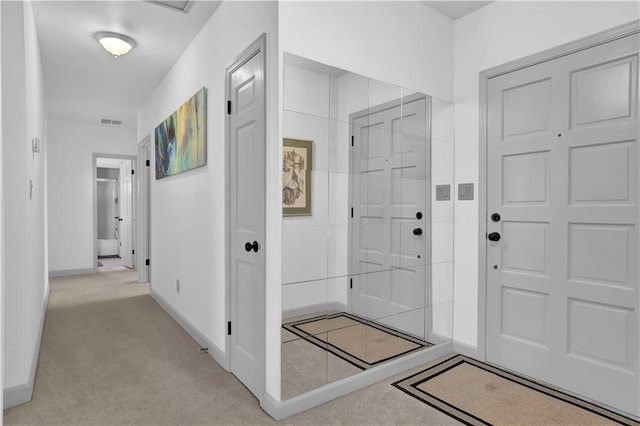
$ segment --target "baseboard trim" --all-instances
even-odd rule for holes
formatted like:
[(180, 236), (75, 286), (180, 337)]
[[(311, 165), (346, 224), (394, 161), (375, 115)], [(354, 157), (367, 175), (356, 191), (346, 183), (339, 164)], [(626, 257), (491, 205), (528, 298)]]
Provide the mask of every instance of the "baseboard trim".
[(49, 271), (49, 277), (53, 277), (70, 276), (75, 275), (92, 274), (97, 272), (97, 268), (84, 268), (82, 269), (75, 269), (59, 270)]
[(229, 366), (228, 359), (225, 353), (221, 350), (210, 340), (196, 328), (193, 324), (177, 311), (161, 296), (157, 292), (151, 288), (150, 291), (150, 295), (154, 301), (164, 309), (189, 335), (202, 347), (206, 347), (210, 356), (222, 367), (228, 372), (229, 370)]
[(454, 352), (461, 354), (474, 359), (481, 362), (485, 362), (484, 354), (481, 353), (478, 348), (462, 342), (454, 341), (453, 344), (453, 348)]
[(332, 302), (330, 303), (324, 303), (311, 305), (295, 308), (284, 310), (282, 312), (282, 319), (284, 320), (303, 315), (307, 315), (322, 312), (338, 311), (341, 312), (348, 312), (348, 305), (338, 302)]
[(284, 401), (277, 401), (270, 395), (265, 393), (260, 404), (263, 410), (276, 420), (282, 420), (358, 390), (436, 359), (453, 351), (453, 344), (450, 342), (431, 347), (415, 353), (404, 356), (397, 360), (391, 361), (338, 381), (334, 382)]
[(42, 313), (39, 328), (38, 335), (32, 359), (30, 371), (27, 383), (22, 384), (8, 388), (3, 390), (3, 409), (6, 409), (29, 402), (32, 398), (37, 371), (40, 350), (49, 298), (49, 287), (47, 286), (43, 303)]
[(428, 336), (427, 341), (435, 345), (446, 343), (452, 341), (451, 337), (449, 337), (436, 333), (432, 332), (428, 334)]

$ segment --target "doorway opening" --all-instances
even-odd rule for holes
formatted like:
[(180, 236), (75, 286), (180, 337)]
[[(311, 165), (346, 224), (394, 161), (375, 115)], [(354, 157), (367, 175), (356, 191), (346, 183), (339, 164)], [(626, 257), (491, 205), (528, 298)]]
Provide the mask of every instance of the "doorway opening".
[(131, 269), (135, 269), (135, 215), (134, 210), (135, 190), (134, 179), (135, 173), (134, 164), (135, 156), (121, 156), (106, 154), (94, 154), (92, 162), (94, 194), (94, 262), (95, 272), (110, 272)]

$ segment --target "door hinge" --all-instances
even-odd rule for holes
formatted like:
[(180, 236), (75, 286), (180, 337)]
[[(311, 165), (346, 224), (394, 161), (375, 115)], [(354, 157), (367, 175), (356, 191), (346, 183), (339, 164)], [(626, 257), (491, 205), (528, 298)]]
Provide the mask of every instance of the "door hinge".
[(350, 282), (350, 289), (354, 288), (353, 287), (353, 280), (351, 277)]
[(351, 207), (351, 218), (355, 217), (354, 216), (354, 209), (355, 208)]
[(227, 335), (231, 335), (232, 334), (231, 321), (228, 321), (227, 326)]
[(232, 109), (232, 105), (231, 100), (228, 100), (227, 103), (227, 114), (230, 115), (231, 115)]
[(149, 167), (150, 165), (150, 160), (146, 160), (146, 166)]
[(354, 137), (352, 134), (351, 139), (351, 145), (353, 148), (354, 144)]
[(132, 255), (135, 255), (135, 250), (132, 249)]
[(151, 265), (150, 264), (150, 259), (146, 259), (145, 264), (147, 266)]
[(133, 175), (135, 174), (135, 170), (132, 169), (131, 172), (132, 176)]

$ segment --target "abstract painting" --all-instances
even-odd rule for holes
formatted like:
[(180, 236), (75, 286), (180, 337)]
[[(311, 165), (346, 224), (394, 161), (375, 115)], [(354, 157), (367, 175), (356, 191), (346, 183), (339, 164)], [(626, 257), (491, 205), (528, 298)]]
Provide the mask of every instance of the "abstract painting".
[(183, 104), (159, 125), (155, 128), (156, 156), (156, 180), (206, 165), (207, 157), (206, 145), (207, 141), (206, 117), (207, 95), (206, 89), (204, 87)]
[(284, 139), (283, 144), (282, 198), (283, 216), (308, 216), (312, 215), (311, 203), (312, 197), (312, 189), (311, 174), (313, 162), (313, 141), (308, 140)]

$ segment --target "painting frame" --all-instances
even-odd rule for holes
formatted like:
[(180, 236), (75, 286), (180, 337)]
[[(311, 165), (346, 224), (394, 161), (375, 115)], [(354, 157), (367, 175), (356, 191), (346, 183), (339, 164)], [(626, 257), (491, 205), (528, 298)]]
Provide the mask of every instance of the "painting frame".
[(155, 139), (155, 179), (157, 180), (183, 173), (207, 165), (207, 87), (202, 87), (156, 127), (154, 131)]
[[(310, 140), (287, 138), (283, 138), (283, 149), (282, 156), (283, 160), (282, 169), (283, 178), (282, 187), (282, 203), (283, 217), (312, 216), (312, 210), (313, 188), (312, 181), (313, 159), (313, 148), (314, 142)], [(299, 172), (304, 170), (304, 174)]]

